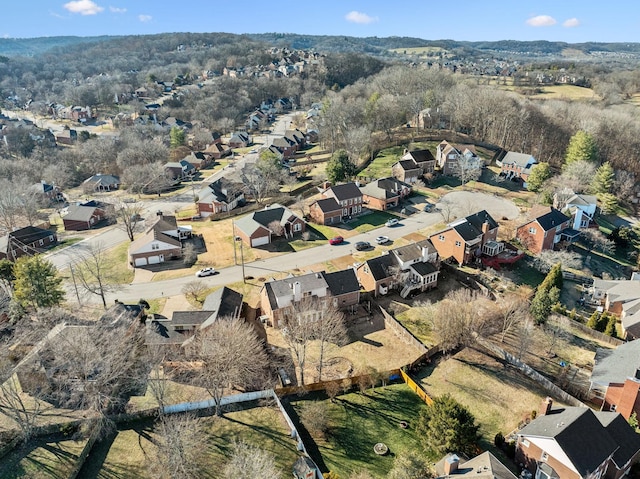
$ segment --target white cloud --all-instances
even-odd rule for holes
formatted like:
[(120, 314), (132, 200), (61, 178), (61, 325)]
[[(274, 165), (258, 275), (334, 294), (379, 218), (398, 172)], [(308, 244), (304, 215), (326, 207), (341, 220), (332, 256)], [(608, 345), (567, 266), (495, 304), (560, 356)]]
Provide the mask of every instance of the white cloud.
[(109, 5), (109, 10), (113, 13), (124, 13), (128, 10), (125, 8), (121, 8), (110, 6)]
[(529, 18), (526, 22), (529, 25), (535, 27), (543, 27), (555, 25), (558, 22), (554, 18), (548, 15), (541, 15)]
[(143, 15), (139, 15), (138, 18), (140, 22), (148, 22), (152, 20), (152, 16), (151, 15), (147, 15), (141, 14)]
[(580, 21), (577, 18), (573, 17), (575, 18), (571, 18), (564, 21), (563, 24), (564, 27), (569, 28), (576, 27), (580, 25)]
[(103, 11), (105, 9), (95, 3), (91, 0), (74, 0), (63, 5), (65, 9), (72, 13), (78, 13), (82, 15), (94, 15)]
[(378, 17), (372, 17), (364, 13), (356, 11), (350, 11), (345, 17), (346, 20), (353, 23), (364, 24), (368, 24), (376, 22), (379, 20)]

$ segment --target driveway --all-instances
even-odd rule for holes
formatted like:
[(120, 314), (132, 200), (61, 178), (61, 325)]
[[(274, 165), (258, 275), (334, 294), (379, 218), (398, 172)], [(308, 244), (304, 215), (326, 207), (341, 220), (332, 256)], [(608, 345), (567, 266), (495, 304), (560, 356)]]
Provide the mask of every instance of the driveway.
[(519, 208), (510, 200), (500, 196), (477, 192), (467, 191), (454, 191), (441, 198), (437, 206), (443, 211), (448, 207), (451, 213), (451, 222), (455, 218), (460, 218), (468, 216), (484, 209), (497, 221), (505, 218), (510, 220), (515, 219), (519, 216), (520, 212)]

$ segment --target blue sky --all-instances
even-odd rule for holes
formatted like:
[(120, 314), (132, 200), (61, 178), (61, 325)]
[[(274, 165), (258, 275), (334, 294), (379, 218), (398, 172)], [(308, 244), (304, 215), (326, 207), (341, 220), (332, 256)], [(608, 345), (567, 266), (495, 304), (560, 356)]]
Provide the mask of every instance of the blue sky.
[(62, 0), (3, 0), (0, 12), (0, 36), (21, 38), (68, 35), (83, 36), (149, 34), (168, 32), (215, 32), (248, 33), (279, 32), (324, 35), (375, 36), (409, 36), (427, 39), (482, 40), (545, 40), (575, 43), (588, 41), (611, 42), (640, 42), (640, 4), (635, 0), (541, 0), (533, 1), (511, 0), (364, 0), (360, 1), (338, 0), (294, 1), (274, 0)]

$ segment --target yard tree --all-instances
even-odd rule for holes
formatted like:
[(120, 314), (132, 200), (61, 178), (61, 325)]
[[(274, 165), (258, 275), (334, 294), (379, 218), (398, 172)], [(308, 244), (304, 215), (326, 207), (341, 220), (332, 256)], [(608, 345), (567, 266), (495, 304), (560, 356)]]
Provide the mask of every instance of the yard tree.
[(54, 265), (37, 254), (36, 256), (25, 256), (17, 259), (14, 268), (15, 281), (14, 282), (14, 298), (25, 309), (31, 308), (35, 310), (60, 305), (64, 299), (65, 294), (62, 288), (62, 279)]
[(322, 313), (315, 323), (314, 339), (318, 342), (318, 356), (316, 368), (318, 372), (318, 381), (322, 381), (322, 376), (324, 365), (332, 351), (333, 346), (337, 347), (346, 344), (348, 337), (344, 314), (337, 309), (333, 302), (325, 301)]
[(556, 264), (561, 264), (566, 268), (580, 269), (582, 266), (582, 258), (579, 253), (566, 250), (543, 250), (531, 260), (534, 268), (541, 272), (547, 274)]
[(173, 415), (161, 415), (158, 419), (154, 428), (156, 440), (157, 454), (147, 457), (148, 469), (157, 479), (197, 479), (206, 475), (206, 471), (203, 457), (203, 446), (207, 437), (200, 418), (190, 414), (175, 414)]
[(448, 394), (434, 398), (433, 403), (422, 410), (418, 419), (417, 430), (421, 438), (423, 446), (428, 453), (442, 455), (451, 452), (458, 452), (473, 455), (479, 437), (478, 433), (479, 427), (475, 422), (475, 418), (471, 412), (459, 403)]
[(258, 389), (267, 376), (266, 366), (268, 362), (263, 342), (259, 339), (254, 329), (247, 323), (241, 319), (220, 318), (211, 325), (196, 332), (187, 350), (187, 356), (191, 361), (200, 361), (201, 367), (196, 372), (196, 382), (208, 392), (215, 404), (215, 413), (222, 416), (221, 400), (225, 392), (235, 387), (250, 390)]
[(615, 252), (616, 246), (615, 242), (598, 229), (594, 228), (589, 228), (584, 230), (581, 235), (584, 243), (586, 243), (590, 251), (594, 250), (599, 251), (605, 254), (611, 254)]
[(303, 402), (299, 412), (299, 416), (302, 423), (311, 434), (325, 438), (330, 429), (331, 425), (330, 423), (329, 408), (326, 402), (317, 400)]
[(460, 180), (463, 185), (471, 181), (477, 181), (480, 177), (482, 173), (482, 165), (481, 161), (477, 161), (471, 157), (469, 157), (462, 155), (456, 163), (456, 169), (455, 174)]
[(552, 306), (559, 301), (560, 291), (557, 287), (554, 286), (549, 289), (539, 287), (530, 305), (530, 311), (537, 325), (538, 324), (544, 324), (551, 312)]
[(185, 131), (178, 127), (172, 127), (170, 131), (170, 145), (173, 149), (184, 145), (185, 141)]
[(527, 180), (527, 189), (531, 191), (536, 192), (540, 191), (545, 182), (549, 179), (552, 175), (549, 164), (545, 162), (540, 163), (536, 164), (532, 167), (531, 172)]
[(270, 196), (278, 192), (280, 185), (283, 181), (285, 173), (282, 168), (279, 158), (271, 152), (266, 150), (262, 152), (260, 157), (255, 164), (248, 164), (241, 170), (241, 179), (255, 199), (258, 204), (262, 204)]
[(107, 309), (106, 296), (109, 292), (116, 291), (119, 286), (117, 285), (118, 277), (116, 266), (113, 262), (112, 253), (100, 242), (97, 243), (85, 244), (76, 249), (75, 258), (75, 264), (70, 265), (74, 283), (78, 285), (85, 292), (89, 294), (98, 296), (101, 300), (104, 308)]
[(616, 327), (617, 323), (617, 319), (614, 315), (610, 315), (608, 319), (606, 327), (605, 326), (604, 334), (614, 338), (617, 338), (617, 329)]
[(496, 308), (494, 314), (496, 314), (500, 328), (500, 341), (504, 342), (506, 334), (519, 324), (524, 321), (528, 313), (528, 300), (524, 297), (515, 293), (509, 293), (498, 298), (495, 304)]
[(548, 290), (553, 287), (557, 288), (561, 291), (563, 286), (562, 265), (561, 263), (556, 263), (551, 269), (541, 284), (540, 287)]
[(142, 222), (142, 214), (144, 210), (144, 205), (140, 202), (132, 202), (116, 201), (114, 204), (113, 220), (117, 221), (118, 226), (124, 231), (131, 242), (133, 242), (135, 233), (139, 224)]
[(13, 295), (13, 283), (15, 279), (14, 268), (14, 263), (7, 259), (0, 259), (0, 287), (9, 295)]
[(601, 209), (604, 214), (614, 214), (618, 205), (618, 199), (614, 194), (610, 193), (602, 193), (598, 196), (601, 202)]
[(326, 172), (328, 180), (334, 184), (343, 181), (350, 179), (356, 172), (355, 165), (352, 163), (346, 150), (341, 149), (334, 152), (331, 157), (326, 166)]
[(593, 137), (588, 133), (582, 130), (578, 130), (571, 138), (565, 153), (565, 165), (568, 165), (574, 162), (583, 160), (586, 161), (595, 162), (597, 158), (597, 154), (596, 143)]
[(597, 169), (590, 184), (593, 193), (599, 196), (603, 194), (610, 193), (615, 181), (615, 173), (610, 163), (609, 162), (605, 162)]
[(223, 479), (230, 479), (263, 478), (278, 479), (282, 478), (282, 473), (277, 467), (274, 455), (267, 451), (243, 442), (236, 442), (233, 446), (231, 452), (231, 456), (223, 470)]

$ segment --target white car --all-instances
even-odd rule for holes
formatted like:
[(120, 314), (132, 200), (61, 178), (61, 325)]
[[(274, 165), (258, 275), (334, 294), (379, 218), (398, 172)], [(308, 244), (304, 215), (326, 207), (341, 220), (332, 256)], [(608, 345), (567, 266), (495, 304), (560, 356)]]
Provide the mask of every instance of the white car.
[(381, 245), (389, 242), (391, 240), (386, 236), (379, 236), (374, 240), (378, 243), (377, 244)]
[(395, 226), (399, 224), (399, 220), (397, 218), (393, 218), (386, 221), (385, 226), (390, 227), (391, 227)]
[(212, 267), (207, 267), (209, 268), (204, 268), (196, 272), (195, 275), (197, 277), (204, 277), (209, 276), (215, 274), (215, 269)]

